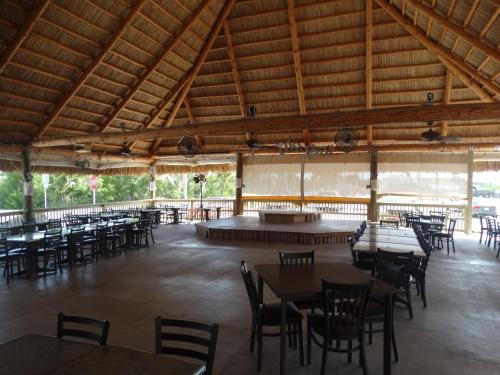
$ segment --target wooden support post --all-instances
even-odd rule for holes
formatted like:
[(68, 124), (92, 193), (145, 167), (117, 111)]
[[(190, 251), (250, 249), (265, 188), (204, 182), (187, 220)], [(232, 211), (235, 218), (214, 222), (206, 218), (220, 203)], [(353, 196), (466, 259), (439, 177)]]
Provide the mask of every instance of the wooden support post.
[(235, 216), (243, 214), (242, 191), (243, 185), (243, 156), (241, 152), (237, 154), (236, 177), (236, 187), (235, 200), (233, 210), (233, 215)]
[(300, 184), (300, 192), (301, 196), (300, 205), (300, 211), (303, 211), (304, 199), (305, 201), (304, 194), (304, 177), (305, 169), (306, 155), (303, 155), (301, 161), (301, 165)]
[(30, 148), (25, 148), (22, 153), (23, 179), (23, 200), (24, 220), (27, 221), (33, 218), (33, 213), (32, 190), (32, 179), (30, 161)]
[(473, 176), (474, 168), (473, 164), (474, 156), (474, 151), (472, 145), (469, 149), (467, 159), (467, 206), (465, 214), (464, 230), (466, 234), (470, 234), (472, 230), (472, 211), (473, 189)]
[(156, 203), (154, 201), (156, 198), (156, 168), (154, 162), (150, 167), (150, 184), (149, 188), (150, 192), (150, 199), (153, 200), (152, 204)]
[(369, 221), (375, 222), (379, 220), (379, 214), (377, 201), (378, 183), (378, 178), (377, 180), (378, 172), (378, 152), (376, 147), (372, 146), (370, 150), (370, 200), (368, 210), (368, 217)]

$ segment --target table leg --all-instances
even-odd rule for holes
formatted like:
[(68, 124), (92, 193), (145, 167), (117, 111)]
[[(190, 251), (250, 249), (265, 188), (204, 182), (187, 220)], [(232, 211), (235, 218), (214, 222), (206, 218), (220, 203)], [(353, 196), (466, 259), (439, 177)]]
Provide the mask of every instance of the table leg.
[(389, 293), (384, 296), (384, 332), (383, 343), (383, 375), (391, 375), (392, 347), (392, 322), (393, 318), (392, 315), (393, 311), (392, 304), (392, 294)]
[(287, 302), (286, 298), (281, 297), (281, 318), (280, 341), (280, 375), (285, 375), (286, 350), (286, 330), (287, 324), (286, 326), (287, 316)]
[(259, 274), (258, 279), (258, 293), (259, 303), (262, 304), (263, 302), (263, 280)]

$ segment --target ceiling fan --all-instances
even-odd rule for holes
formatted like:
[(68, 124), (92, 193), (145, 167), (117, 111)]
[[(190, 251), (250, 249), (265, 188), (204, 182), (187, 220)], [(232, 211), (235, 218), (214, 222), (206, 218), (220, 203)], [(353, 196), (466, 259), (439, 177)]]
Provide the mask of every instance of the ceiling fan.
[(180, 154), (186, 157), (187, 158), (191, 158), (198, 154), (200, 150), (199, 146), (194, 138), (190, 137), (182, 137), (177, 144), (177, 148)]
[[(126, 141), (124, 141), (123, 144), (121, 151), (121, 155), (125, 157), (128, 157), (134, 156), (138, 155), (134, 153), (131, 149)], [(123, 133), (126, 133), (127, 130), (126, 125), (123, 121), (121, 124), (120, 122), (120, 127)]]
[(427, 124), (430, 128), (428, 130), (421, 133), (420, 136), (421, 139), (426, 142), (455, 142), (460, 141), (460, 138), (456, 136), (444, 136), (439, 133), (440, 132), (434, 131), (432, 127), (434, 123), (433, 121), (428, 121)]
[(358, 144), (359, 134), (356, 130), (349, 128), (343, 128), (336, 132), (334, 142), (335, 140), (335, 149), (348, 153), (352, 151), (356, 148)]
[(248, 148), (253, 149), (276, 149), (280, 147), (279, 145), (267, 145), (259, 143), (257, 141), (254, 137), (254, 133), (247, 133), (246, 136), (246, 140), (245, 142)]

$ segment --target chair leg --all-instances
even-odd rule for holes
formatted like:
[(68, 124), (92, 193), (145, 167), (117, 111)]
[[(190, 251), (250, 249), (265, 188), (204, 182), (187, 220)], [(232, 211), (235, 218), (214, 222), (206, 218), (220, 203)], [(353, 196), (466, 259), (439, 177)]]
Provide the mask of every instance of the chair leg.
[(370, 321), (368, 324), (369, 332), (368, 330), (369, 338), (369, 342), (368, 342), (370, 346), (372, 344), (373, 332), (373, 323)]
[(452, 247), (453, 249), (453, 253), (455, 253), (455, 249), (454, 240), (455, 239), (451, 238)]
[(363, 369), (363, 374), (366, 375), (368, 374), (366, 356), (365, 337), (363, 331), (360, 336), (359, 340), (360, 350), (359, 348), (360, 354), (359, 352), (360, 360), (359, 358), (360, 365)]
[(252, 319), (251, 337), (250, 338), (250, 352), (252, 352), (254, 351), (255, 339), (256, 329), (255, 325), (255, 321)]
[(425, 283), (425, 277), (420, 281), (420, 286), (422, 295), (423, 305), (425, 309), (427, 306), (426, 288)]
[(399, 360), (398, 351), (396, 343), (395, 333), (394, 328), (394, 324), (392, 324), (392, 338), (391, 336), (393, 350), (395, 362), (398, 362)]
[(298, 326), (298, 336), (299, 344), (298, 342), (299, 348), (300, 362), (301, 366), (304, 366), (304, 355), (303, 340), (303, 336), (302, 321), (301, 321), (297, 324)]
[(326, 337), (325, 339), (324, 337), (323, 342), (321, 365), (321, 369), (320, 374), (323, 375), (325, 374), (326, 366), (328, 351), (328, 341)]
[(263, 334), (262, 329), (263, 331), (262, 325), (258, 324), (257, 337), (258, 352), (257, 359), (257, 371), (261, 373), (262, 367), (262, 362), (263, 342)]
[(351, 364), (352, 362), (352, 340), (349, 340), (348, 343), (348, 351), (347, 355), (348, 359), (348, 364)]
[(297, 348), (297, 344), (298, 328), (298, 324), (296, 323), (294, 324), (293, 325), (293, 349), (296, 350)]
[(413, 313), (411, 297), (411, 293), (410, 286), (408, 286), (408, 288), (406, 290), (407, 305), (409, 312), (410, 319), (413, 319)]
[(311, 363), (311, 331), (309, 322), (308, 320), (306, 329), (307, 333), (307, 365), (310, 365)]

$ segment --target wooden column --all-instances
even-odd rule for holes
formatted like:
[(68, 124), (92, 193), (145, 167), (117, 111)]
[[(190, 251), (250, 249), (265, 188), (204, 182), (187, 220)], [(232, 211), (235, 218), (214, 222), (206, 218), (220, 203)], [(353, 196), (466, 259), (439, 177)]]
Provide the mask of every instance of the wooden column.
[[(155, 200), (156, 198), (156, 168), (154, 164), (153, 163), (150, 167), (150, 184), (149, 188), (150, 192), (150, 198), (151, 200)], [(154, 204), (155, 202), (153, 201), (152, 203)]]
[(304, 155), (302, 156), (301, 165), (300, 184), (300, 192), (301, 196), (300, 205), (300, 211), (304, 210), (303, 209), (304, 201), (304, 177), (305, 169), (306, 155)]
[(22, 153), (23, 177), (23, 200), (24, 220), (27, 221), (33, 218), (32, 186), (32, 179), (30, 161), (30, 148), (25, 148)]
[(467, 161), (467, 208), (465, 214), (464, 230), (466, 234), (470, 234), (472, 230), (472, 212), (473, 190), (473, 175), (474, 169), (473, 165), (474, 153), (473, 147), (471, 146), (468, 152)]
[(236, 177), (236, 187), (235, 200), (233, 210), (233, 215), (235, 216), (244, 214), (243, 213), (242, 192), (243, 182), (242, 178), (243, 174), (243, 157), (241, 151), (237, 154)]
[(377, 201), (378, 182), (377, 178), (378, 174), (378, 152), (376, 147), (372, 146), (370, 150), (370, 201), (368, 209), (368, 219), (375, 222), (379, 220), (379, 213)]

